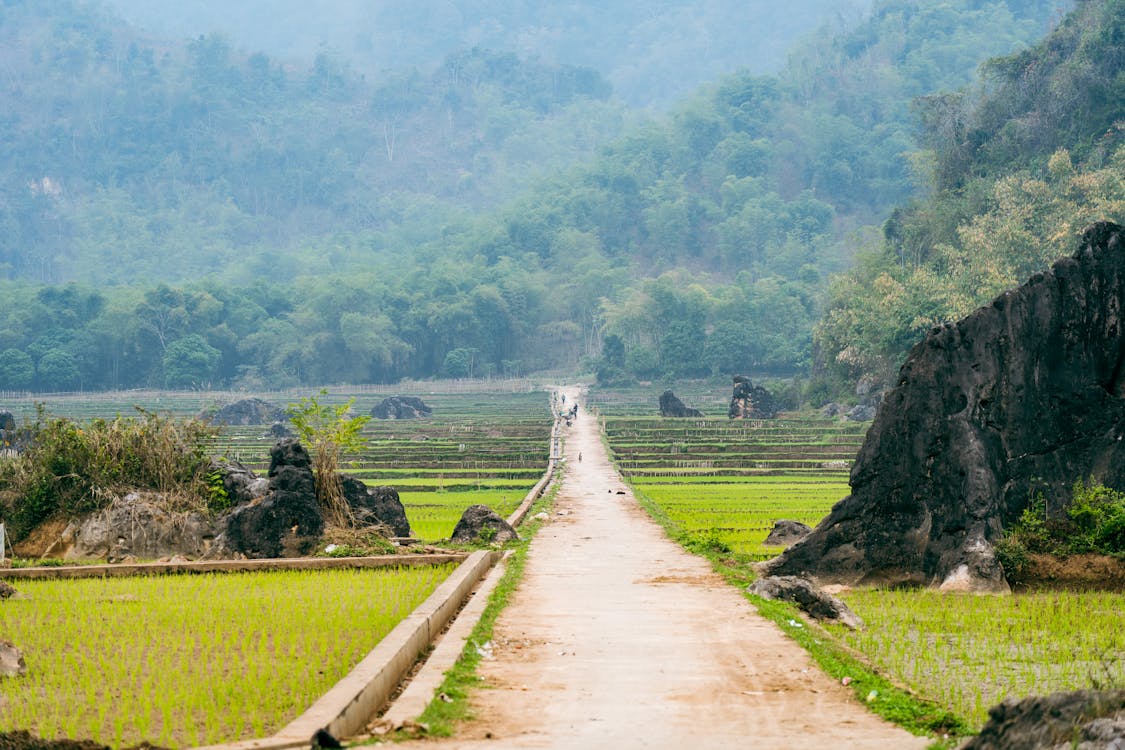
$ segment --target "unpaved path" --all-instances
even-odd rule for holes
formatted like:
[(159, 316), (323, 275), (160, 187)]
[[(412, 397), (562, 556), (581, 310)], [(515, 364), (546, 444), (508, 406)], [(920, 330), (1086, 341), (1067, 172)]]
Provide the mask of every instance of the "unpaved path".
[(848, 690), (816, 669), (805, 652), (755, 611), (739, 592), (712, 573), (708, 562), (682, 550), (640, 509), (610, 463), (593, 418), (582, 412), (566, 436), (567, 468), (551, 521), (542, 527), (531, 546), (524, 579), (495, 626), (492, 658), (483, 661), (480, 673), (488, 687), (476, 691), (472, 699), (475, 720), (463, 724), (455, 740), (438, 743), (441, 747), (622, 748), (924, 748), (927, 742), (880, 720), (855, 701)]

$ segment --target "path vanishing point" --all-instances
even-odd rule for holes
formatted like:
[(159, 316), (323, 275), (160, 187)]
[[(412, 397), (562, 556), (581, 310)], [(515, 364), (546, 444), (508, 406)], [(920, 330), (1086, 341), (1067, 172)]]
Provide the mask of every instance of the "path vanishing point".
[[(481, 662), (482, 687), (471, 695), (473, 719), (461, 725), (454, 739), (424, 742), (426, 747), (453, 748), (792, 748), (921, 749), (930, 743), (874, 716), (853, 697), (850, 690), (818, 670), (804, 650), (758, 614), (742, 594), (712, 571), (708, 562), (683, 550), (642, 510), (610, 462), (595, 419), (583, 409), (565, 436), (566, 469), (550, 517), (531, 543), (525, 573), (511, 601), (496, 623), (490, 657)], [(576, 389), (564, 390), (569, 404), (577, 397)]]

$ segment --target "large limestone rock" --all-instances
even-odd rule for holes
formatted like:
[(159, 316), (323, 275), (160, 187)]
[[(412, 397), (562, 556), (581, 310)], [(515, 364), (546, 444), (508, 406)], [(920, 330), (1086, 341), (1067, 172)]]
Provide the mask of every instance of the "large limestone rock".
[(361, 481), (342, 474), (341, 479), (345, 497), (358, 523), (367, 525), (384, 524), (396, 537), (411, 537), (411, 529), (403, 506), (396, 490), (388, 486), (369, 487)]
[(771, 419), (776, 417), (780, 410), (777, 400), (767, 389), (761, 386), (754, 386), (747, 376), (737, 375), (733, 379), (732, 397), (728, 411), (728, 418), (733, 419)]
[(414, 419), (432, 416), (432, 408), (427, 405), (419, 397), (403, 396), (390, 396), (371, 409), (371, 416), (378, 419)]
[(659, 398), (659, 406), (661, 416), (667, 418), (686, 418), (703, 417), (702, 413), (696, 409), (688, 407), (670, 390), (665, 390)]
[(230, 551), (252, 558), (294, 557), (309, 554), (314, 550), (324, 527), (324, 522), (316, 500), (314, 479), (309, 454), (297, 440), (282, 440), (271, 449), (271, 463), (269, 471), (269, 491), (260, 501), (240, 506), (233, 511), (227, 519), (224, 545)]
[(175, 554), (202, 558), (210, 553), (219, 530), (215, 520), (201, 513), (177, 512), (168, 509), (169, 503), (159, 493), (133, 492), (114, 500), (108, 506), (69, 523), (52, 552), (70, 560), (100, 558), (112, 561), (119, 561), (128, 558), (154, 559)]
[(977, 735), (961, 746), (961, 750), (1069, 750), (1074, 747), (1083, 750), (1118, 750), (1125, 747), (1125, 690), (1096, 691), (1082, 690), (1034, 697), (1018, 701), (1008, 700), (990, 709), (989, 720)]
[(286, 420), (287, 416), (284, 410), (270, 403), (258, 398), (247, 398), (223, 406), (212, 414), (208, 413), (203, 415), (209, 417), (214, 424), (227, 425), (268, 425)]
[(518, 539), (518, 534), (504, 519), (486, 506), (478, 504), (468, 507), (463, 513), (451, 536), (451, 541), (457, 543), (472, 543), (480, 541), (487, 541), (495, 543), (504, 543), (513, 539)]
[(1086, 231), (1079, 251), (959, 322), (936, 328), (910, 352), (893, 390), (886, 395), (851, 472), (851, 492), (809, 536), (764, 566), (770, 574), (809, 574), (826, 583), (911, 583), (939, 586), (945, 590), (1004, 591), (1008, 589), (993, 547), (1005, 526), (1016, 519), (1035, 493), (1042, 493), (1053, 513), (1066, 508), (1074, 481), (1091, 477), (1115, 489), (1125, 489), (1125, 244), (1121, 227), (1103, 222)]

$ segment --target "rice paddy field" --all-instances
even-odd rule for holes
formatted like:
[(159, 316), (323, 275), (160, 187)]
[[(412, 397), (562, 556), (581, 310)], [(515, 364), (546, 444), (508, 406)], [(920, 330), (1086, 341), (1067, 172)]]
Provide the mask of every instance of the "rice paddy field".
[[(514, 510), (547, 468), (552, 420), (548, 393), (522, 381), (494, 385), (486, 383), (459, 391), (450, 390), (452, 384), (438, 384), (432, 393), (420, 384), (408, 389), (372, 388), (331, 390), (321, 401), (333, 405), (354, 397), (353, 414), (366, 414), (388, 395), (417, 395), (433, 408), (432, 417), (416, 420), (370, 420), (364, 429), (365, 447), (358, 453), (342, 456), (342, 469), (371, 486), (388, 485), (398, 489), (415, 536), (430, 543), (448, 538), (465, 507), (485, 503), (504, 516)], [(42, 402), (50, 415), (85, 420), (135, 414), (135, 408), (189, 417), (249, 396), (241, 393), (155, 392), (83, 394), (8, 401), (3, 405), (19, 418), (34, 417), (36, 402)], [(267, 426), (216, 426), (213, 454), (239, 460), (263, 476), (269, 467), (269, 450), (276, 439), (266, 436)], [(307, 391), (254, 394), (281, 408), (311, 393)]]
[[(779, 419), (731, 422), (725, 417), (729, 389), (706, 384), (691, 384), (674, 389), (684, 402), (708, 415), (699, 419), (663, 419), (657, 416), (657, 388), (591, 393), (590, 402), (598, 408), (608, 444), (619, 467), (637, 493), (688, 548), (727, 549), (747, 560), (769, 559), (781, 550), (761, 544), (775, 521), (784, 518), (815, 525), (848, 490), (847, 476), (868, 425), (798, 414), (783, 414)], [(1125, 685), (1125, 629), (1121, 625), (1125, 593), (1038, 591), (1002, 597), (942, 594), (927, 590), (854, 590), (841, 595), (868, 626), (860, 632), (832, 626), (829, 634), (861, 654), (878, 670), (919, 695), (946, 707), (977, 727), (987, 719), (987, 708), (1005, 698), (1102, 685)]]
[(267, 736), (298, 716), (349, 670), (448, 576), (453, 565), (386, 569), (243, 573), (69, 580), (30, 580), (19, 582), (20, 597), (7, 600), (0, 609), (0, 634), (19, 645), (29, 666), (26, 677), (6, 681), (0, 697), (0, 730), (27, 729), (43, 737), (89, 738), (115, 747), (132, 746), (144, 740), (166, 747), (186, 747)]

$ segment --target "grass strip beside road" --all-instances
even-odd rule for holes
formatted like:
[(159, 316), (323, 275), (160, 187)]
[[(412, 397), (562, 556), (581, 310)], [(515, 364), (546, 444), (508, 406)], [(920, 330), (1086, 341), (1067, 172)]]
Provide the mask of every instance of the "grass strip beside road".
[(525, 523), (520, 526), (520, 540), (511, 545), (512, 554), (508, 557), (504, 574), (494, 590), (480, 619), (474, 628), (456, 664), (447, 673), (434, 699), (419, 718), (419, 723), (426, 727), (430, 736), (451, 737), (458, 723), (472, 718), (469, 703), (470, 691), (482, 685), (477, 670), (483, 655), (484, 647), (491, 641), (496, 620), (509, 602), (524, 573), (529, 545), (543, 523), (534, 516), (542, 511), (549, 511), (560, 485), (556, 483), (532, 507)]

